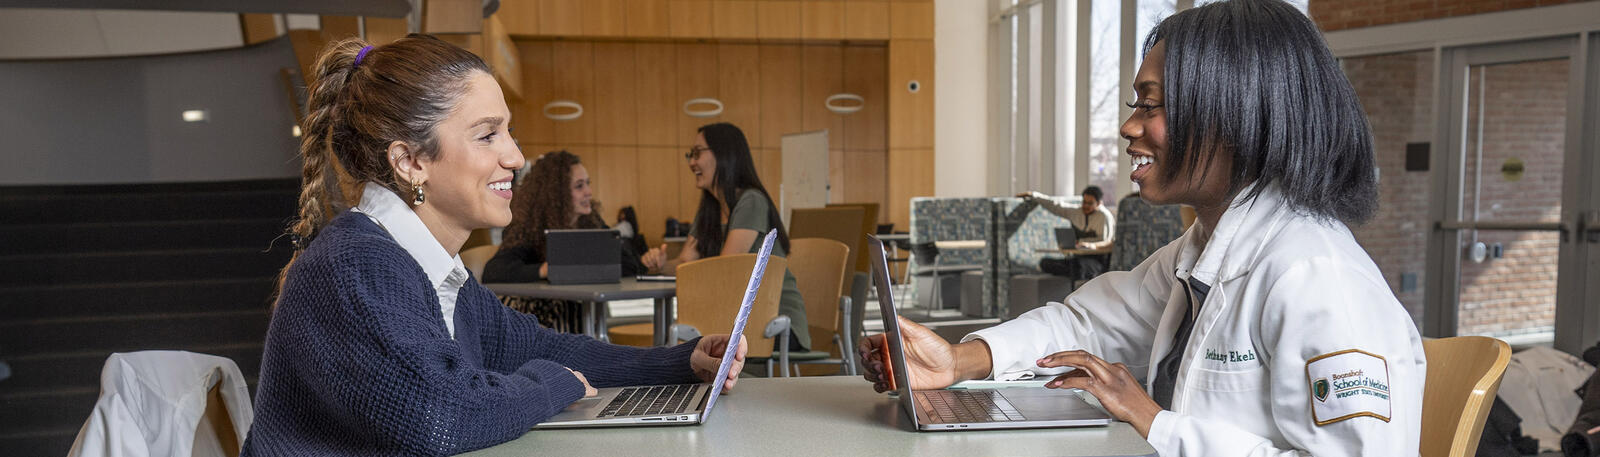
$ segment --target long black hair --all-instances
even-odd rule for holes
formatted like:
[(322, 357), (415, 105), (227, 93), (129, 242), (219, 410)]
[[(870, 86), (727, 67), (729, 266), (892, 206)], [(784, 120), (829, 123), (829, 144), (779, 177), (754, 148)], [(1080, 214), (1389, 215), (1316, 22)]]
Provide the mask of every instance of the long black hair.
[(779, 231), (777, 243), (787, 252), (791, 246), (775, 202), (765, 188), (758, 176), (746, 138), (741, 129), (729, 123), (713, 123), (700, 127), (698, 131), (704, 138), (707, 146), (717, 162), (711, 187), (724, 197), (725, 204), (721, 207), (711, 191), (702, 190), (702, 196), (694, 221), (693, 235), (697, 243), (696, 250), (703, 259), (720, 255), (726, 236), (721, 219), (722, 210), (730, 213), (743, 192), (758, 192), (768, 200), (768, 225)]
[(1182, 167), (1165, 167), (1164, 175), (1170, 183), (1181, 174), (1204, 170), (1217, 153), (1233, 153), (1230, 195), (1236, 195), (1245, 185), (1256, 184), (1246, 199), (1252, 199), (1269, 186), (1278, 186), (1291, 209), (1357, 226), (1372, 218), (1378, 205), (1374, 150), (1368, 121), (1352, 87), (1312, 21), (1296, 9), (1280, 0), (1231, 0), (1193, 8), (1166, 18), (1152, 30), (1143, 47), (1146, 54), (1159, 42), (1165, 46), (1163, 103), (1168, 127), (1168, 156)]

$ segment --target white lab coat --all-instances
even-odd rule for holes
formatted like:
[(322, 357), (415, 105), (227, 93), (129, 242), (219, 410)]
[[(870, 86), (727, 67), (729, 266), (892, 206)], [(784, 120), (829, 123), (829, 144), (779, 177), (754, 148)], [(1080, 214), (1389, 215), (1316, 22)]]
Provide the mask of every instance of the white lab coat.
[[(1158, 362), (1168, 353), (1188, 305), (1184, 282), (1192, 276), (1210, 286), (1180, 366), (1171, 409), (1156, 416), (1147, 439), (1162, 456), (1252, 456), (1285, 455), (1352, 456), (1417, 456), (1426, 359), (1416, 327), (1388, 287), (1374, 263), (1343, 224), (1321, 220), (1289, 210), (1275, 189), (1267, 189), (1252, 201), (1243, 202), (1248, 190), (1226, 211), (1208, 243), (1197, 226), (1129, 272), (1109, 272), (1085, 284), (1062, 303), (1050, 303), (1012, 321), (968, 335), (962, 340), (984, 339), (993, 354), (994, 379), (1010, 379), (1059, 374), (1069, 369), (1040, 369), (1035, 359), (1059, 351), (1081, 349), (1112, 362), (1123, 362), (1149, 385)], [(1388, 421), (1360, 415), (1318, 426), (1313, 418), (1312, 380), (1308, 378), (1308, 359), (1354, 348), (1383, 358), (1389, 390)], [(1206, 357), (1230, 352), (1251, 357)]]

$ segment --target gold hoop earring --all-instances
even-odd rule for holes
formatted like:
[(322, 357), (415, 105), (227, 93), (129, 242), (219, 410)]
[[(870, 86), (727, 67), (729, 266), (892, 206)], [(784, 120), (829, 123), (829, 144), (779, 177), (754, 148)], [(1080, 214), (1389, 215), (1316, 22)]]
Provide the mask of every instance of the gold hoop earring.
[(414, 206), (418, 206), (422, 205), (425, 201), (425, 196), (424, 191), (421, 185), (414, 185), (413, 188), (415, 196), (412, 202)]

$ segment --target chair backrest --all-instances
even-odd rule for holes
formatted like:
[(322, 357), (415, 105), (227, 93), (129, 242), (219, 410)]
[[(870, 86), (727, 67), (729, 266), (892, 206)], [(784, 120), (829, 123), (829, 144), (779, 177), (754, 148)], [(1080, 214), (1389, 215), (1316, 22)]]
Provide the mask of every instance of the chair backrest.
[[(857, 243), (853, 244), (845, 243), (850, 246), (851, 256), (855, 261), (851, 265), (852, 271), (861, 272), (870, 272), (870, 261), (869, 256), (858, 254), (865, 252), (869, 242), (866, 235), (877, 233), (879, 210), (878, 203), (837, 203), (826, 205), (830, 208), (837, 207), (859, 207), (863, 209), (862, 235)], [(852, 282), (848, 278), (846, 284), (847, 289)]]
[[(823, 208), (794, 208), (790, 219), (789, 234), (791, 240), (803, 238), (821, 238), (837, 241), (848, 246), (857, 246), (865, 236), (864, 227), (865, 211), (862, 207), (849, 206)], [(854, 265), (856, 261), (856, 250), (850, 250), (847, 256), (847, 265)], [(845, 288), (850, 287), (850, 279), (846, 279)]]
[(1510, 346), (1497, 339), (1479, 336), (1466, 336), (1423, 340), (1427, 361), (1427, 370), (1422, 408), (1421, 457), (1457, 457), (1474, 455), (1491, 405), (1511, 356)]
[(1179, 205), (1153, 205), (1135, 195), (1130, 195), (1118, 202), (1114, 233), (1115, 235), (1108, 267), (1108, 271), (1128, 271), (1143, 261), (1157, 250), (1180, 237), (1184, 231), (1181, 212)]
[(482, 245), (463, 250), (459, 254), (463, 263), (468, 270), (472, 272), (473, 276), (481, 282), (484, 269), (488, 261), (495, 255), (499, 248), (497, 245)]
[(789, 268), (794, 275), (800, 292), (805, 303), (813, 351), (835, 351), (832, 337), (840, 330), (839, 300), (843, 292), (850, 249), (843, 243), (833, 240), (818, 238), (800, 238), (791, 240), (791, 250), (789, 258)]
[[(743, 298), (744, 290), (758, 254), (739, 254), (713, 257), (679, 265), (676, 271), (677, 321), (694, 327), (704, 334), (719, 334), (731, 331)], [(789, 263), (785, 257), (772, 256), (768, 261), (765, 272), (743, 334), (748, 343), (747, 357), (771, 357), (774, 339), (762, 337), (766, 324), (777, 315), (786, 270)]]

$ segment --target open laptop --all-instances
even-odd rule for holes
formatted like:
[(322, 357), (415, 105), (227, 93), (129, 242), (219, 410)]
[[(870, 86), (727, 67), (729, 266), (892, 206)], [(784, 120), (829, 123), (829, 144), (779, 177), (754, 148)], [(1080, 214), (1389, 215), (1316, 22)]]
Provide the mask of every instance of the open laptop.
[(1078, 233), (1076, 228), (1068, 227), (1054, 228), (1057, 244), (1059, 249), (1077, 249)]
[[(598, 396), (578, 400), (558, 414), (533, 428), (562, 428), (585, 427), (686, 425), (704, 424), (710, 414), (733, 362), (736, 350), (727, 350), (723, 356), (714, 383), (604, 388), (598, 389)], [(764, 239), (739, 308), (729, 343), (729, 348), (737, 348), (757, 294), (776, 237), (773, 229)]]
[(551, 284), (592, 284), (621, 282), (621, 242), (617, 231), (609, 229), (573, 229), (557, 230), (546, 230), (546, 261), (548, 265), (547, 278)]
[(890, 285), (886, 259), (881, 241), (877, 237), (868, 235), (874, 282), (877, 288), (894, 381), (902, 407), (920, 431), (935, 431), (1096, 426), (1108, 425), (1112, 419), (1106, 412), (1085, 401), (1082, 396), (1086, 394), (1076, 389), (1050, 389), (1042, 387), (1018, 387), (991, 389), (966, 389), (912, 390)]

